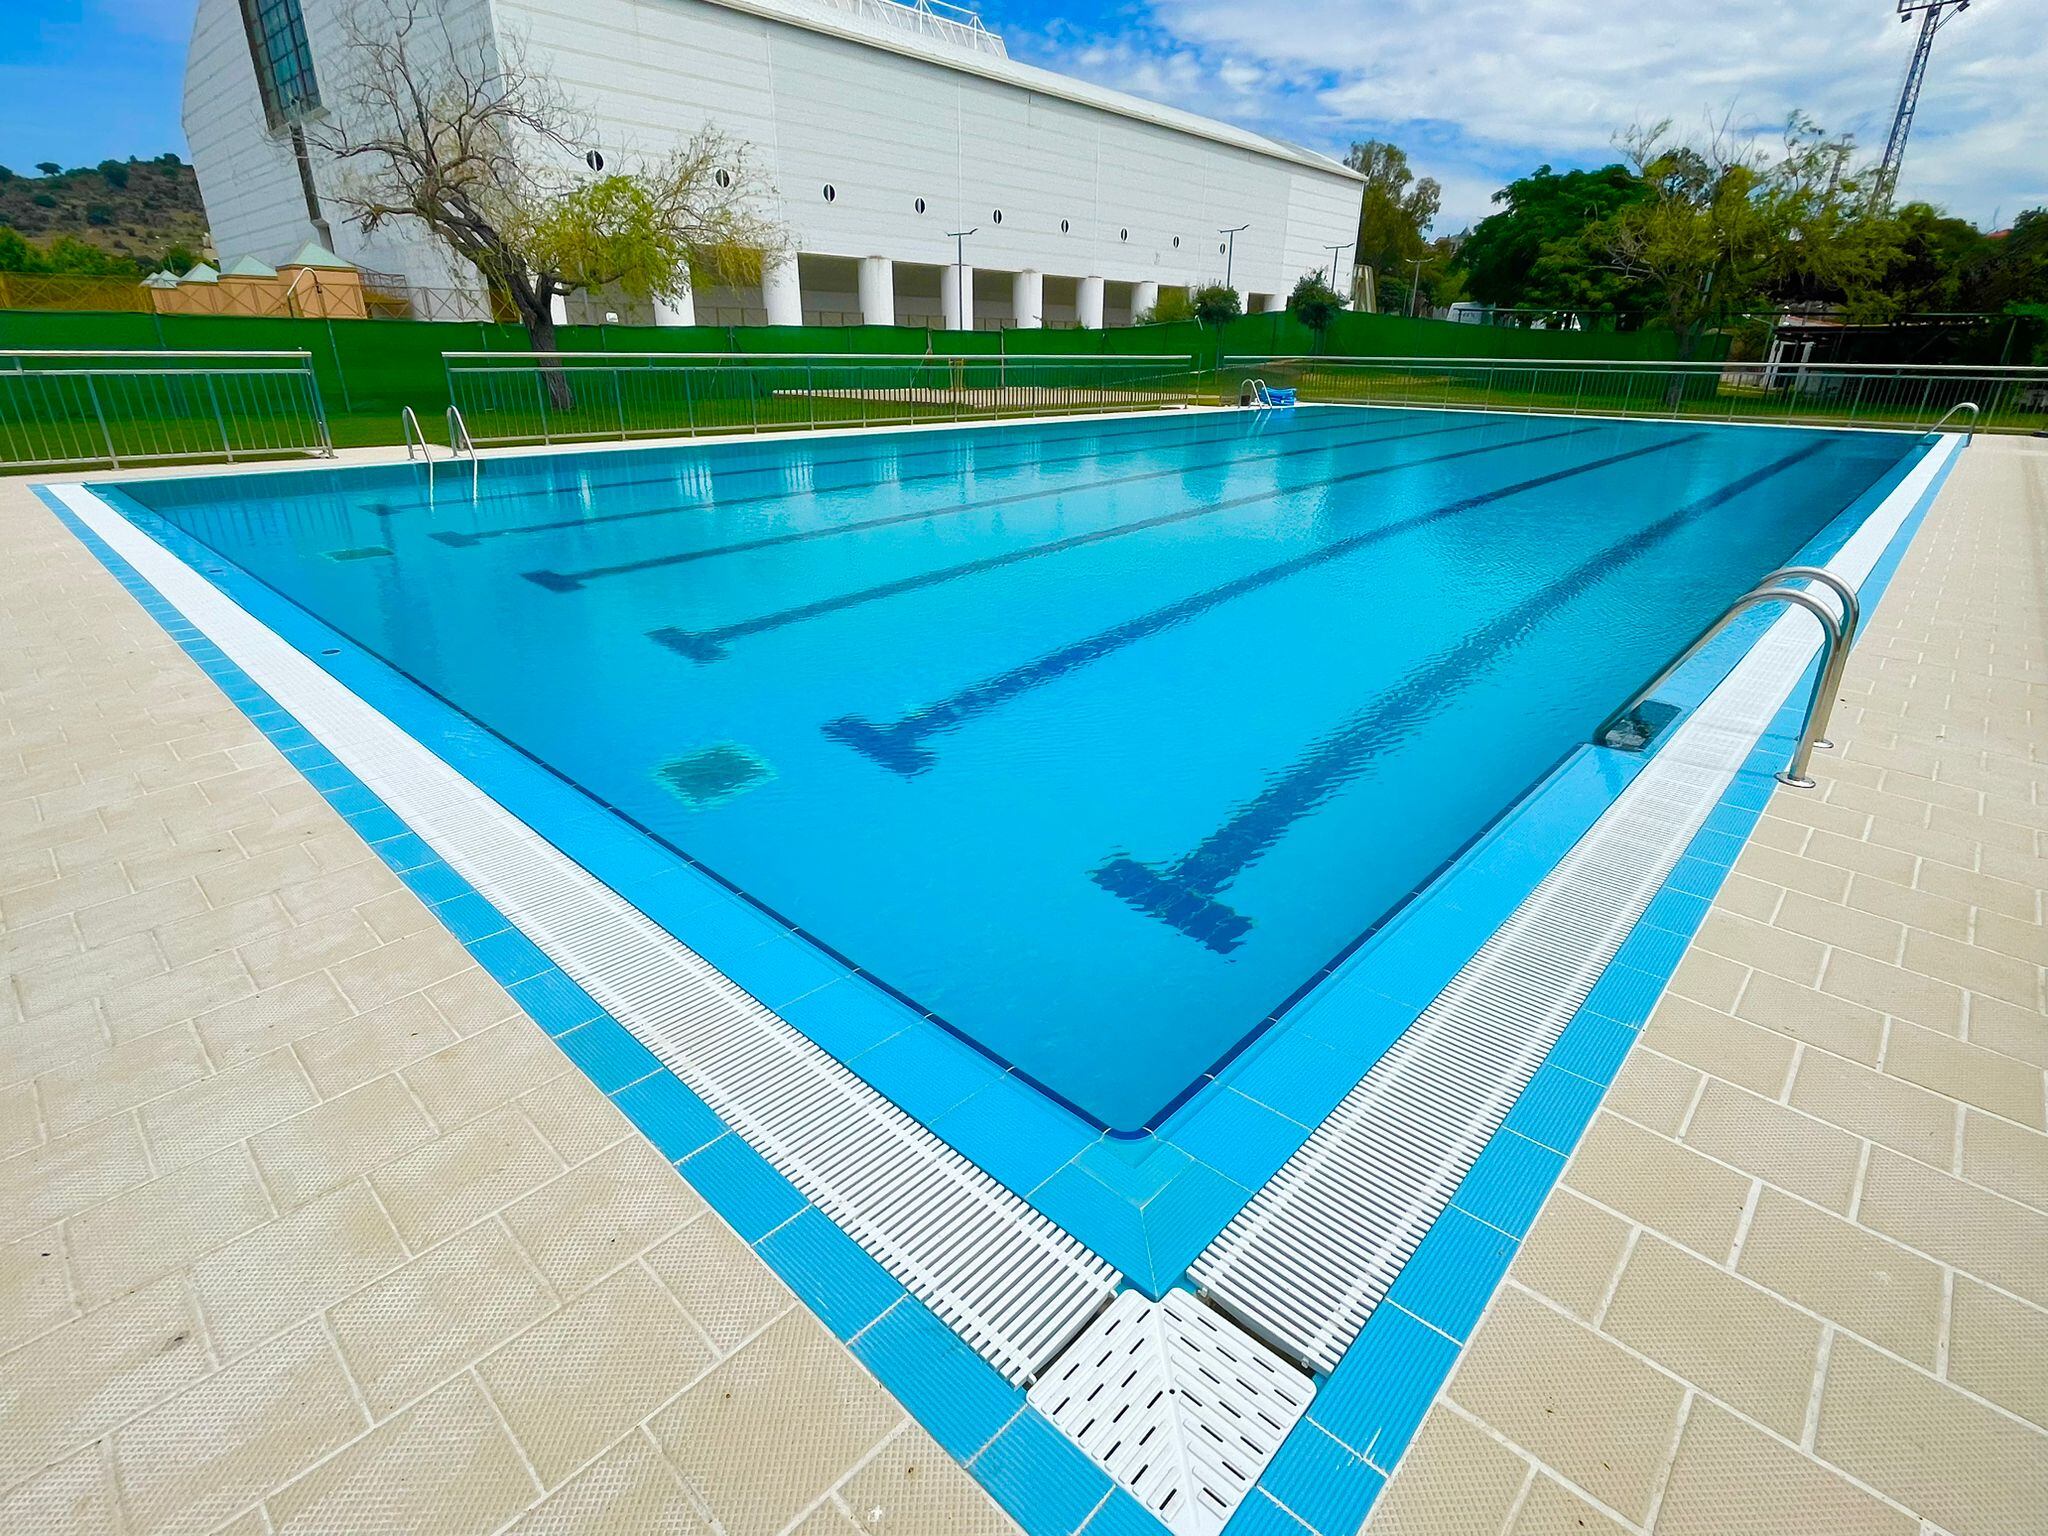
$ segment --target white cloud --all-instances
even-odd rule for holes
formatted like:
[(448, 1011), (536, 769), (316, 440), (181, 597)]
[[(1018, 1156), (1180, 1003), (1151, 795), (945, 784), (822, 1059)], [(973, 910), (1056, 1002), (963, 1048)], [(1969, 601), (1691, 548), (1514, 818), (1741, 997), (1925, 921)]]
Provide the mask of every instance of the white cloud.
[[(1283, 8), (1225, 0), (1152, 0), (1148, 14), (1111, 36), (1081, 38), (1060, 25), (1024, 44), (1045, 61), (1120, 87), (1336, 151), (1352, 138), (1382, 134), (1403, 143), (1419, 169), (1445, 182), (1442, 228), (1485, 215), (1493, 189), (1546, 159), (1558, 165), (1598, 163), (1612, 157), (1612, 134), (1634, 122), (1672, 116), (1684, 127), (1731, 112), (1738, 126), (1767, 129), (1802, 108), (1832, 131), (1853, 131), (1873, 158), (1881, 148), (1918, 22), (1902, 27), (1882, 0), (1721, 0), (1717, 5), (1585, 5), (1556, 0), (1297, 0)], [(1934, 201), (1981, 222), (2048, 202), (2048, 20), (2042, 0), (1982, 0), (1942, 29), (1908, 153), (1900, 195)]]

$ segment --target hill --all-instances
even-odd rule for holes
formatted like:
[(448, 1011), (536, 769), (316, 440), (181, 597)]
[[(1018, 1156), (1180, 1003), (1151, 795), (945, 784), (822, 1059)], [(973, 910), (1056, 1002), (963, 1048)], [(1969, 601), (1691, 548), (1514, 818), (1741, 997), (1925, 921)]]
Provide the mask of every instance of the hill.
[(39, 244), (66, 234), (152, 270), (174, 246), (199, 253), (206, 240), (206, 223), (195, 174), (177, 155), (168, 153), (149, 160), (103, 161), (99, 166), (48, 171), (0, 167), (0, 227), (10, 227)]

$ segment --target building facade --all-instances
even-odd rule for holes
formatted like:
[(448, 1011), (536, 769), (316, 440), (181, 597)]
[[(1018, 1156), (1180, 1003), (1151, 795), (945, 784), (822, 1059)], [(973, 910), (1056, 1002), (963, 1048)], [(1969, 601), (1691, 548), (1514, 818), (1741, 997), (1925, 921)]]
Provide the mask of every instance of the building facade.
[[(720, 324), (923, 324), (983, 327), (1122, 324), (1151, 307), (1161, 290), (1229, 279), (1253, 308), (1277, 308), (1300, 275), (1320, 269), (1347, 292), (1362, 183), (1340, 163), (1287, 143), (1015, 62), (969, 12), (892, 0), (419, 0), (455, 46), (496, 48), (513, 38), (589, 117), (589, 156), (614, 167), (666, 151), (709, 121), (752, 146), (793, 247), (755, 289), (714, 289), (639, 308), (603, 295), (577, 296), (566, 318)], [(302, 123), (346, 108), (343, 12), (354, 2), (357, 24), (383, 13), (374, 0), (200, 0), (186, 75), (185, 125), (218, 250), (274, 262), (309, 238), (424, 292), (462, 294), (480, 306), (476, 281), (423, 228), (390, 226), (369, 237), (347, 224), (332, 200), (342, 172), (306, 146)]]

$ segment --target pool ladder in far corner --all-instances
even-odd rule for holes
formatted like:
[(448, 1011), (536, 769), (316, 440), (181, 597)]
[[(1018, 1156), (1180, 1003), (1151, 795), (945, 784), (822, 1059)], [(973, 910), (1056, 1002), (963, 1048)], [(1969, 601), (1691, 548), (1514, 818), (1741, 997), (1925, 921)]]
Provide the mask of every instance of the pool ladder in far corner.
[[(1816, 784), (1807, 772), (1814, 748), (1834, 745), (1824, 735), (1860, 621), (1860, 605), (1855, 589), (1833, 573), (1816, 566), (1785, 566), (1768, 573), (1702, 632), (1682, 653), (1605, 722), (1595, 737), (1595, 743), (1633, 752), (1646, 746), (1656, 730), (1636, 713), (1655, 692), (1739, 616), (1755, 607), (1774, 603), (1801, 608), (1813, 615), (1823, 630), (1823, 656), (1790, 763), (1774, 776), (1786, 786), (1810, 790)], [(1786, 584), (1792, 581), (1809, 581), (1830, 591), (1842, 606), (1839, 618), (1809, 592)]]

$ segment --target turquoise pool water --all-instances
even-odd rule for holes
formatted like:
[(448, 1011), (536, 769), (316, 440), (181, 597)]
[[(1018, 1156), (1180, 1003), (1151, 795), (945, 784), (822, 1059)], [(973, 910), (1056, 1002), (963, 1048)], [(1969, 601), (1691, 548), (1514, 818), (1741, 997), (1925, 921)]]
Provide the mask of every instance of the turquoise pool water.
[(1897, 435), (1305, 407), (1280, 414), (1161, 417), (494, 459), (481, 468), (412, 466), (126, 484), (103, 491), (132, 515), (156, 513), (1087, 1116), (1120, 1131), (1150, 1126), (1374, 928), (1762, 572), (1796, 554), (1823, 556), (1849, 531), (1843, 511), (1883, 491), (1909, 468), (1918, 440)]

